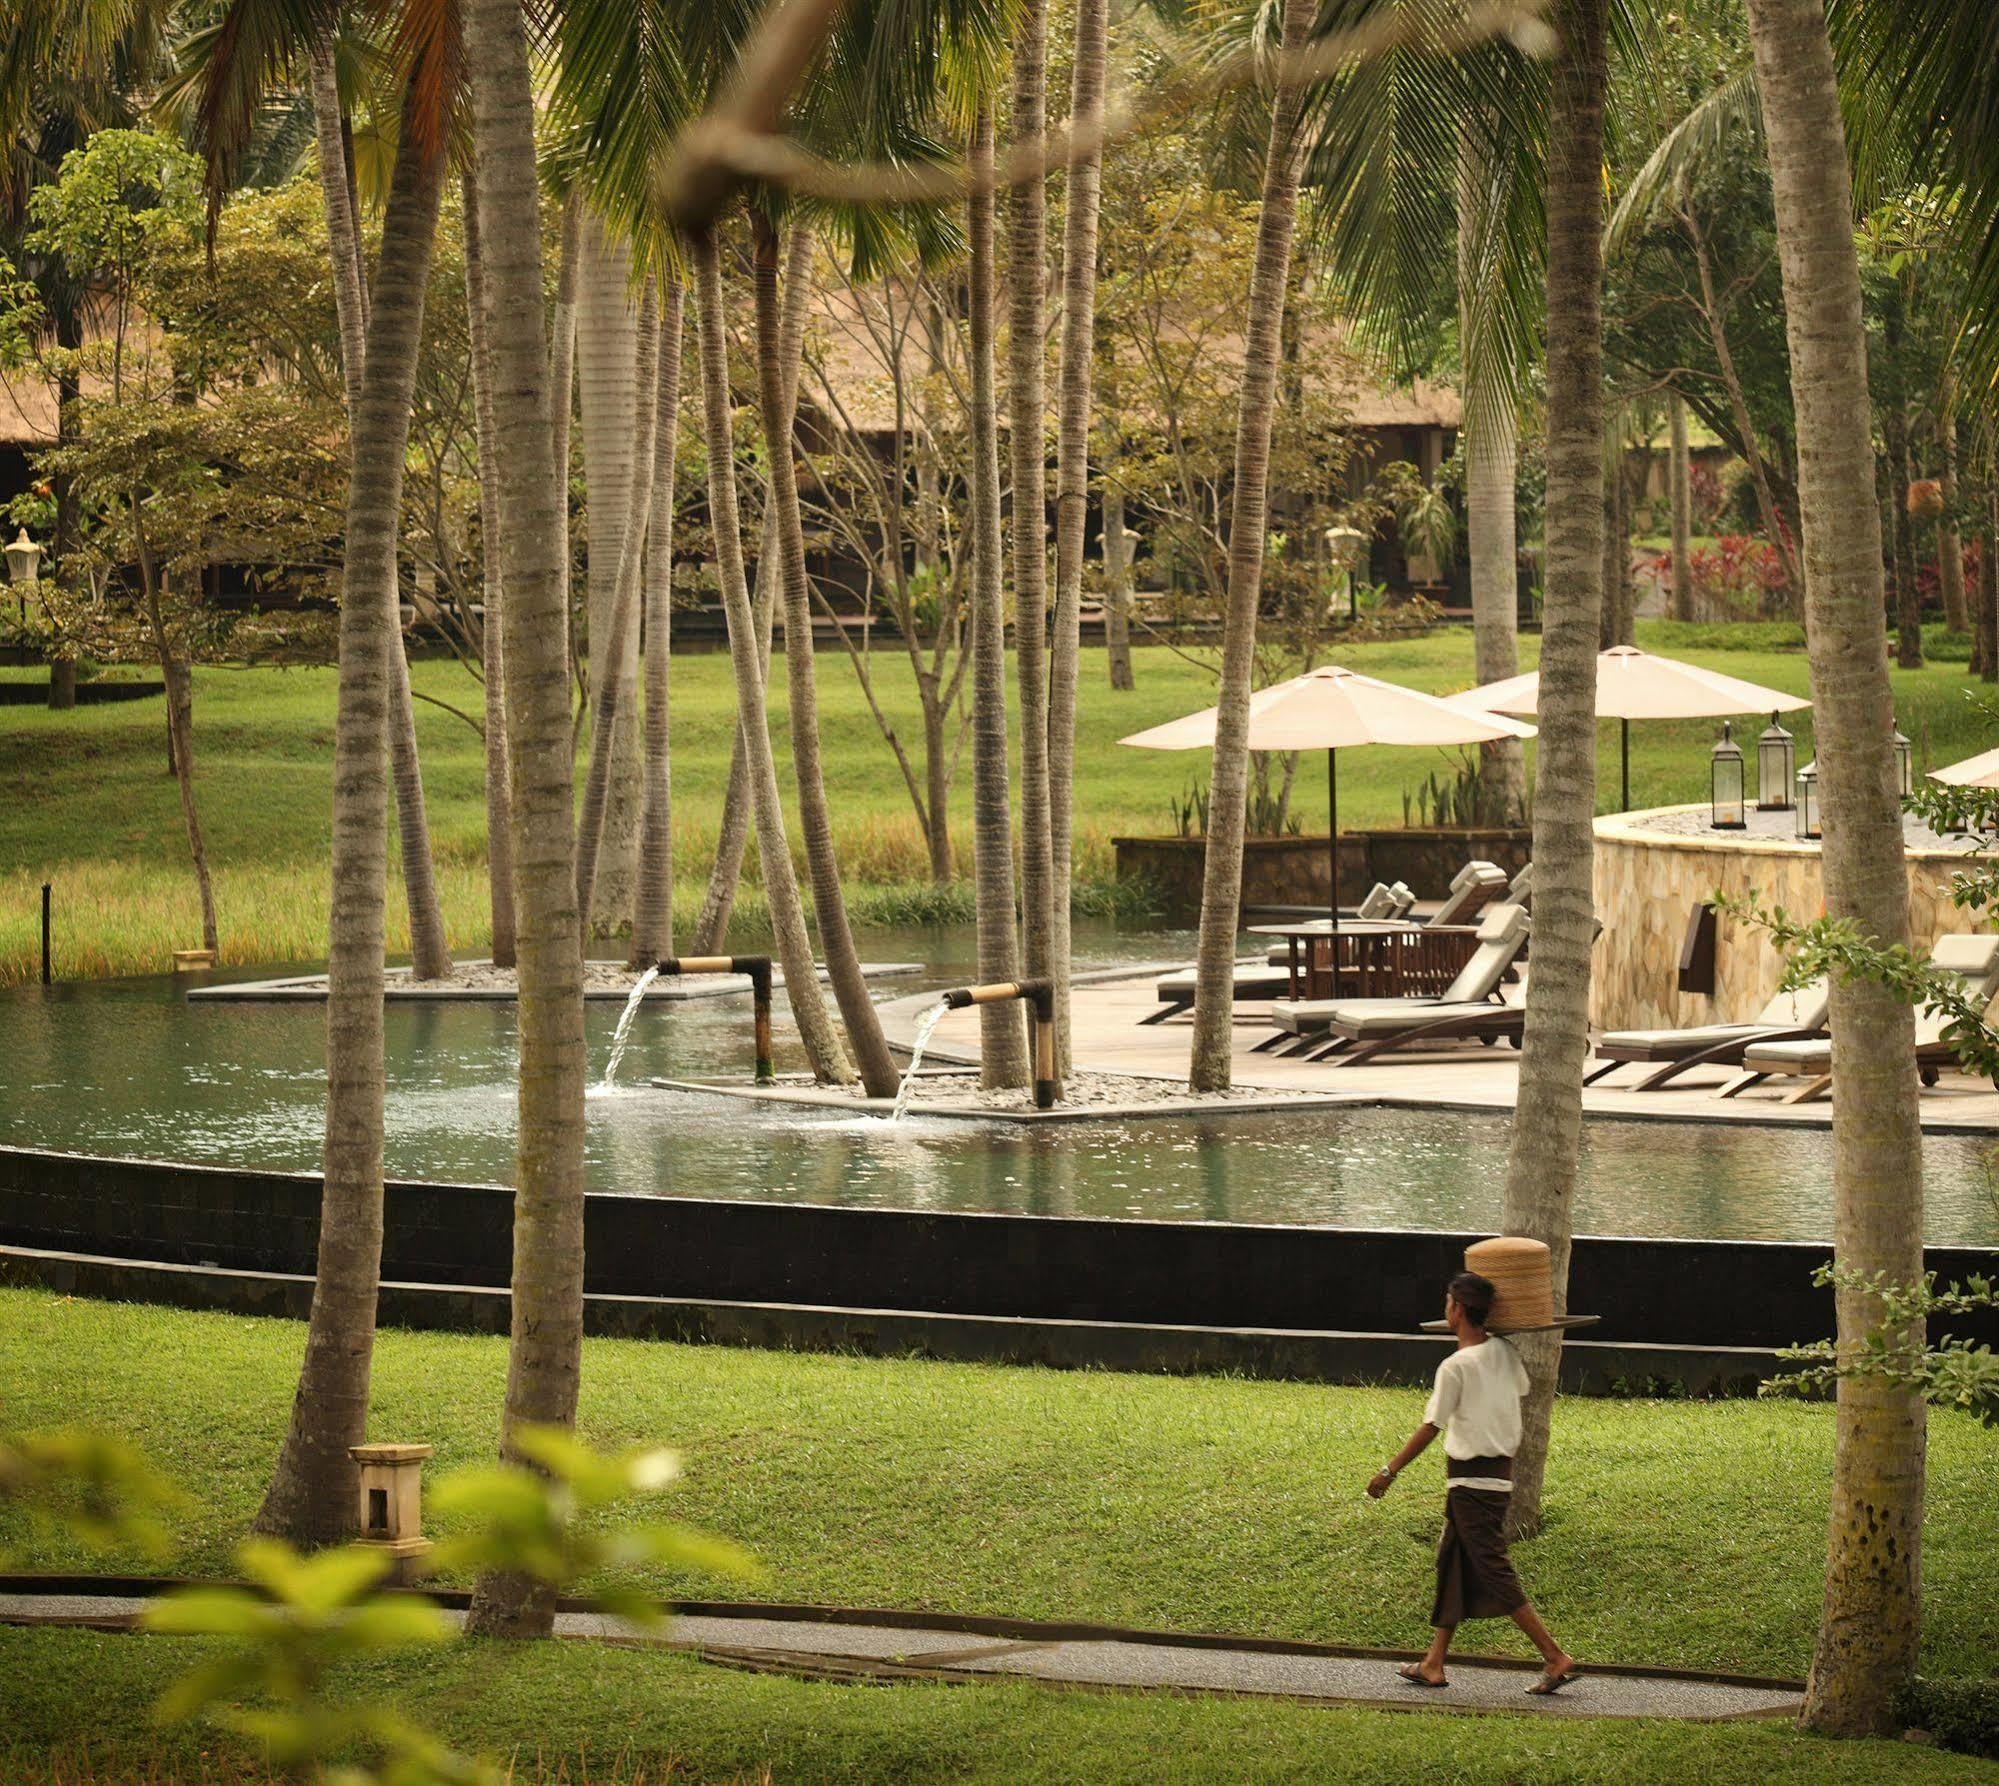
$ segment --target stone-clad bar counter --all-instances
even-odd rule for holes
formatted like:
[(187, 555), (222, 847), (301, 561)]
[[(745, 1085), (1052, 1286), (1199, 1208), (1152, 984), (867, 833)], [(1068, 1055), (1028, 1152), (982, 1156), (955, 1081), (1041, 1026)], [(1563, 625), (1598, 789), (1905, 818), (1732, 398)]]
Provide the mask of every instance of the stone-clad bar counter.
[[(1593, 961), (1591, 1021), (1603, 1028), (1649, 1028), (1751, 1020), (1770, 997), (1782, 969), (1782, 959), (1763, 930), (1725, 916), (1717, 924), (1712, 994), (1683, 993), (1676, 988), (1681, 947), (1694, 909), (1717, 891), (1736, 896), (1756, 891), (1764, 902), (1810, 918), (1824, 911), (1819, 844), (1794, 837), (1794, 813), (1750, 813), (1750, 830), (1728, 834), (1708, 828), (1706, 804), (1605, 816), (1596, 820), (1595, 900), (1604, 927)], [(1967, 845), (1939, 839), (1912, 825), (1907, 853), (1912, 941), (1921, 947), (1948, 931), (1990, 931), (1989, 916), (1964, 912), (1951, 901), (1951, 880), (1967, 863)]]

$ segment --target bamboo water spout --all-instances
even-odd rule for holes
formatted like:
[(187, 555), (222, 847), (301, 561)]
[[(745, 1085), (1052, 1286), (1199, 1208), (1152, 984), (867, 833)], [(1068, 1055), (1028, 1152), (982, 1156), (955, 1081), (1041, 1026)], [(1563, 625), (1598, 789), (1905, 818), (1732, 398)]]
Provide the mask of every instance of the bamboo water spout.
[(945, 1007), (956, 1009), (1021, 1000), (1031, 1004), (1033, 1015), (1034, 1104), (1039, 1110), (1054, 1107), (1060, 1092), (1056, 1061), (1054, 988), (1050, 979), (1036, 978), (964, 987), (945, 992), (940, 996)]
[(656, 966), (662, 975), (742, 974), (751, 979), (754, 1016), (755, 1079), (760, 1085), (775, 1080), (772, 1037), (772, 962), (768, 956), (663, 957)]

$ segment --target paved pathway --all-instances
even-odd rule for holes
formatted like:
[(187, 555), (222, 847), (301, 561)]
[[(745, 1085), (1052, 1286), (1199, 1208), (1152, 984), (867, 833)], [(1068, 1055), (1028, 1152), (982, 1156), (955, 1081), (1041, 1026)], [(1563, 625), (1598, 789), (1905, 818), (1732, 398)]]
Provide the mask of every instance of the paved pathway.
[[(558, 1617), (558, 1636), (662, 1644), (727, 1666), (845, 1680), (964, 1680), (1023, 1678), (1064, 1686), (1279, 1697), (1316, 1703), (1391, 1705), (1401, 1709), (1514, 1712), (1546, 1717), (1664, 1718), (1701, 1721), (1794, 1715), (1802, 1688), (1790, 1683), (1593, 1668), (1557, 1696), (1533, 1697), (1524, 1691), (1538, 1672), (1530, 1665), (1492, 1659), (1453, 1661), (1449, 1689), (1433, 1692), (1403, 1685), (1393, 1673), (1403, 1654), (1336, 1650), (1331, 1647), (1135, 1633), (1102, 1633), (1083, 1627), (1004, 1620), (974, 1621), (986, 1630), (881, 1621), (888, 1615), (800, 1616), (797, 1608), (680, 1614), (662, 1634), (647, 1634), (605, 1614), (567, 1613)], [(134, 1597), (0, 1593), (0, 1623), (125, 1628), (144, 1604)]]

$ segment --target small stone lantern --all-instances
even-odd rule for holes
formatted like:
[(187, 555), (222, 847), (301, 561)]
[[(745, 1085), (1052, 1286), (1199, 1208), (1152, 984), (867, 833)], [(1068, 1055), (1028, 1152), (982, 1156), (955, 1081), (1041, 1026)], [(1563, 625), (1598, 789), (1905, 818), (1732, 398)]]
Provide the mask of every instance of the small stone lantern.
[(1757, 748), (1758, 780), (1758, 809), (1768, 811), (1789, 811), (1793, 807), (1792, 789), (1795, 773), (1795, 752), (1793, 735), (1779, 723), (1777, 714), (1773, 713), (1770, 726), (1759, 736)]
[(15, 541), (4, 547), (9, 582), (16, 585), (34, 585), (38, 580), (39, 564), (43, 554), (43, 549), (26, 534), (25, 528), (20, 528)]
[(1725, 720), (1721, 739), (1711, 752), (1711, 826), (1715, 829), (1746, 829), (1744, 761), (1740, 748), (1733, 742), (1730, 724)]
[(434, 1450), (429, 1444), (374, 1443), (350, 1447), (350, 1455), (359, 1466), (359, 1542), (366, 1548), (386, 1550), (392, 1559), (391, 1581), (408, 1586), (422, 1573), (422, 1562), (432, 1545), (420, 1532), (421, 1467)]
[(1796, 779), (1796, 836), (1801, 840), (1817, 840), (1821, 835), (1821, 824), (1816, 784), (1817, 780), (1815, 763), (1809, 763), (1798, 771)]
[(1896, 728), (1892, 740), (1898, 783), (1899, 796), (1905, 800), (1913, 792), (1913, 751), (1911, 741)]

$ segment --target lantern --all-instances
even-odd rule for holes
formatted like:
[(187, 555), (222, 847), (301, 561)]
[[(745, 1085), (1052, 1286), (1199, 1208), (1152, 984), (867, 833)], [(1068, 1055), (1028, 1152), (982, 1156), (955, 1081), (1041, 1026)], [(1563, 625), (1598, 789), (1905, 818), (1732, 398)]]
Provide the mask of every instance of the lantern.
[(1897, 729), (1894, 733), (1892, 741), (1900, 798), (1907, 799), (1913, 791), (1913, 753), (1911, 741)]
[(1757, 748), (1758, 782), (1758, 806), (1760, 810), (1783, 811), (1792, 809), (1792, 788), (1795, 771), (1795, 755), (1793, 735), (1782, 727), (1774, 712), (1770, 726), (1759, 736)]
[(1740, 748), (1733, 742), (1729, 722), (1724, 722), (1722, 737), (1711, 752), (1711, 826), (1716, 829), (1746, 829), (1744, 761)]
[(421, 1533), (421, 1466), (433, 1453), (428, 1444), (371, 1443), (349, 1447), (349, 1455), (359, 1467), (359, 1545), (384, 1552), (390, 1558), (390, 1579), (403, 1585), (412, 1584), (422, 1572), (431, 1544)]
[(1349, 621), (1358, 622), (1358, 588), (1357, 571), (1362, 563), (1368, 536), (1352, 526), (1342, 524), (1326, 527), (1323, 538), (1328, 557), (1333, 567), (1344, 579), (1349, 607)]
[(1798, 771), (1795, 786), (1796, 808), (1796, 836), (1802, 840), (1816, 840), (1822, 835), (1817, 791), (1815, 763), (1809, 763)]
[(38, 569), (43, 549), (28, 537), (24, 528), (20, 528), (17, 540), (4, 547), (9, 582), (16, 584), (34, 584), (38, 579)]

